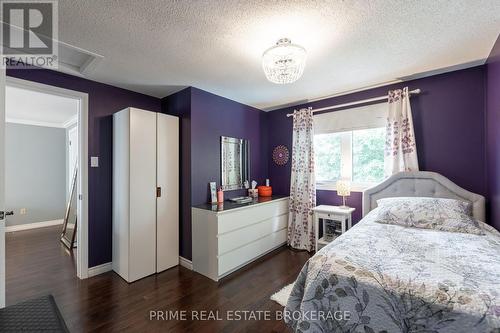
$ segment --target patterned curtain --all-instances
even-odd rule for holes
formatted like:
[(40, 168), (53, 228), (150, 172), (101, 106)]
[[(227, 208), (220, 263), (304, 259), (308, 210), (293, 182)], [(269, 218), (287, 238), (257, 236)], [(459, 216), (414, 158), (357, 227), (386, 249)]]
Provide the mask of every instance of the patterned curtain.
[(404, 171), (419, 171), (415, 139), (408, 87), (403, 89), (391, 90), (388, 94), (388, 104), (389, 106), (386, 127), (386, 138), (384, 168), (385, 175), (389, 176), (396, 173)]
[(313, 115), (311, 107), (294, 112), (293, 121), (293, 140), (291, 174), (290, 200), (287, 242), (292, 248), (310, 251), (314, 250), (314, 232), (313, 209), (316, 204), (315, 173), (314, 172), (314, 147)]

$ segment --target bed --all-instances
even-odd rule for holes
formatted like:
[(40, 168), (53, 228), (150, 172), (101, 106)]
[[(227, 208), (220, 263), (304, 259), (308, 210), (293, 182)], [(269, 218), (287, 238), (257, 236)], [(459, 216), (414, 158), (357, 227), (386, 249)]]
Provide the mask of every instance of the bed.
[[(304, 266), (295, 282), (284, 313), (284, 321), (296, 332), (500, 332), (500, 233), (485, 223), (485, 197), (465, 190), (441, 175), (431, 172), (409, 172), (394, 175), (363, 193), (363, 219), (351, 229), (314, 255)], [(380, 223), (375, 221), (381, 207), (377, 207), (377, 200), (391, 197), (420, 197), (454, 199), (470, 203), (472, 215), (482, 230), (482, 235), (466, 233), (414, 228)]]

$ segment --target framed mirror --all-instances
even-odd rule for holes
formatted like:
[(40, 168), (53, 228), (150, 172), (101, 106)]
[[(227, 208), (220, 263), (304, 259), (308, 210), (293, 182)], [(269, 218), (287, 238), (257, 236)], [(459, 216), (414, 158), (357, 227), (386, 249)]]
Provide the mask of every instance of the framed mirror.
[(77, 223), (77, 170), (75, 167), (75, 171), (72, 179), (72, 183), (70, 195), (68, 204), (64, 220), (63, 227), (60, 240), (70, 251), (75, 247), (75, 243)]
[(244, 189), (244, 181), (249, 181), (250, 177), (249, 171), (250, 167), (250, 153), (249, 140), (229, 137), (221, 136), (221, 179), (222, 189), (225, 191), (229, 190)]

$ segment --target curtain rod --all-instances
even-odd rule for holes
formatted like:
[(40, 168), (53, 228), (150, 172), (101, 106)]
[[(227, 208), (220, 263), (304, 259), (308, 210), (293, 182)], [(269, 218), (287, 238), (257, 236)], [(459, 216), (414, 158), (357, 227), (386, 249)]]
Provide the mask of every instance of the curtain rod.
[[(315, 109), (311, 112), (317, 112), (335, 109), (351, 106), (368, 103), (371, 102), (379, 101), (388, 99), (388, 95), (384, 95), (386, 96), (382, 96), (363, 100), (352, 102), (341, 104)], [(416, 90), (412, 90), (408, 93), (411, 95), (419, 94), (421, 93), (421, 89), (414, 89)], [(285, 116), (289, 117), (293, 116), (293, 113), (289, 114)]]

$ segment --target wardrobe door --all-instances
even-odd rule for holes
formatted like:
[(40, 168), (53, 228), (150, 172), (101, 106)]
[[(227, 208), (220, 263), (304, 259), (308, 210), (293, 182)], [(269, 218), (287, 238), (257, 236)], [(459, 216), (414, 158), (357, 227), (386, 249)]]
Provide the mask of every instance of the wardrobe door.
[(112, 202), (112, 266), (114, 271), (129, 282), (129, 247), (130, 195), (130, 115), (130, 110), (126, 109), (114, 114), (113, 117), (113, 172), (112, 185), (113, 189)]
[(179, 259), (179, 121), (178, 117), (162, 114), (157, 114), (157, 183), (158, 189), (157, 193), (156, 242), (156, 271), (160, 272), (174, 266), (178, 265)]
[(129, 268), (129, 280), (133, 281), (155, 273), (156, 249), (155, 245), (156, 223), (156, 113), (131, 108), (130, 121), (130, 195)]

